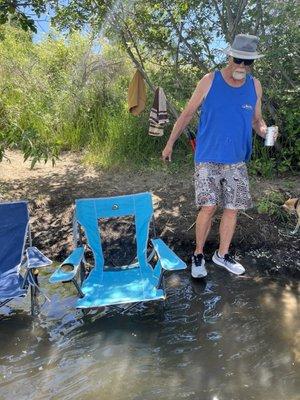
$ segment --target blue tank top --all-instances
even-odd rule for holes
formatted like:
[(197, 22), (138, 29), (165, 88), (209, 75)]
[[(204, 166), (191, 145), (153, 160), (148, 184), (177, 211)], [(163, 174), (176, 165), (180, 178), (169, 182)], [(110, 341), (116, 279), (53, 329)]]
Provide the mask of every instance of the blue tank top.
[(210, 89), (202, 105), (201, 110), (196, 141), (195, 159), (195, 163), (206, 162), (211, 162), (229, 164), (250, 160), (252, 149), (252, 123), (257, 97), (253, 77), (247, 74), (244, 84), (240, 87), (232, 87), (225, 81), (220, 71), (215, 71), (213, 81)]

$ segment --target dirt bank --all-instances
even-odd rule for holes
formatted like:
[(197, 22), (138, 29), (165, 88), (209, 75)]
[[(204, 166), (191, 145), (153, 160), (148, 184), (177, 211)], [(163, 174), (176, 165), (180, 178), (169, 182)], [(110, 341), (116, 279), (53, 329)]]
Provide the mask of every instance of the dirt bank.
[[(189, 229), (195, 219), (194, 193), (192, 167), (186, 167), (179, 172), (172, 172), (165, 167), (160, 171), (132, 171), (128, 170), (100, 171), (82, 165), (78, 154), (64, 154), (55, 166), (39, 164), (31, 171), (28, 163), (23, 163), (22, 155), (18, 152), (8, 153), (10, 161), (3, 161), (0, 165), (0, 201), (23, 199), (29, 200), (32, 228), (34, 243), (53, 259), (62, 260), (72, 247), (72, 213), (75, 198), (110, 196), (149, 191), (154, 195), (156, 223), (157, 230), (168, 243), (187, 261), (195, 243), (194, 236), (194, 228)], [(232, 251), (241, 257), (246, 255), (252, 257), (254, 265), (258, 257), (266, 259), (262, 273), (281, 274), (300, 277), (300, 235), (295, 237), (289, 233), (294, 227), (296, 220), (293, 216), (287, 222), (266, 214), (259, 214), (254, 207), (245, 214), (240, 214), (236, 233), (232, 245)], [(251, 187), (254, 200), (257, 204), (268, 191), (278, 190), (285, 196), (299, 196), (300, 190), (299, 180), (295, 175), (271, 180), (251, 178)], [(210, 258), (218, 243), (218, 224), (220, 220), (220, 211), (215, 216), (211, 232), (206, 247), (207, 258)]]

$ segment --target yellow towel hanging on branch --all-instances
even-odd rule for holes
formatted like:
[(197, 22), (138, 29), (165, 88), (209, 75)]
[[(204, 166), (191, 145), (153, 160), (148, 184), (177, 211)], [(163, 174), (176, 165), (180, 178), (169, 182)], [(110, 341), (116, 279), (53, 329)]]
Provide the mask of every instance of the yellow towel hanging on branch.
[(134, 116), (138, 116), (145, 108), (146, 100), (146, 89), (144, 80), (142, 75), (140, 71), (138, 70), (137, 69), (132, 80), (129, 85), (128, 92), (128, 102), (129, 112), (133, 114)]

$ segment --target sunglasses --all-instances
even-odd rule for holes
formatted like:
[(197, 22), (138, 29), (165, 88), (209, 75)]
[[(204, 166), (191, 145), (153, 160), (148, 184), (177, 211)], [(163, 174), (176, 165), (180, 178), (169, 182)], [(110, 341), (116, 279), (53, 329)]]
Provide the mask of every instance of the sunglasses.
[(248, 59), (248, 60), (233, 57), (233, 61), (235, 64), (239, 64), (244, 63), (245, 66), (248, 66), (254, 63), (254, 60), (253, 59), (251, 60)]

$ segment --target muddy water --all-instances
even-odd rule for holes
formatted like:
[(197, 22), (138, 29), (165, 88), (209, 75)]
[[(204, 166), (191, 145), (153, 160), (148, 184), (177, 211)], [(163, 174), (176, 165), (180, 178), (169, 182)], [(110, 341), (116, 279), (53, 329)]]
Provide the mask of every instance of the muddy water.
[(42, 277), (42, 284), (51, 299), (51, 303), (45, 303), (38, 319), (30, 317), (23, 302), (15, 304), (15, 311), (5, 307), (1, 309), (0, 334), (1, 343), (0, 354), (0, 399), (90, 399), (113, 400), (172, 400), (176, 399), (223, 400), (289, 400), (300, 399), (299, 369), (300, 355), (300, 339), (297, 282), (258, 276), (257, 268), (251, 267), (249, 259), (247, 277), (235, 277), (209, 264), (209, 275), (205, 282), (191, 280), (188, 271), (170, 275), (167, 279), (168, 300), (163, 309), (156, 305), (141, 305), (127, 312), (116, 312), (106, 316), (102, 313), (83, 316), (74, 309), (75, 297), (70, 285), (61, 289), (47, 286), (47, 276)]

